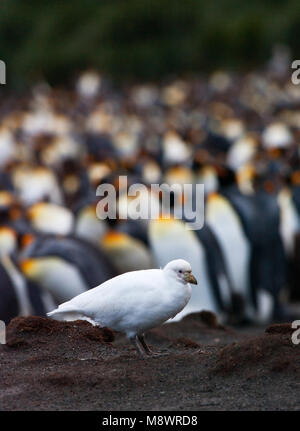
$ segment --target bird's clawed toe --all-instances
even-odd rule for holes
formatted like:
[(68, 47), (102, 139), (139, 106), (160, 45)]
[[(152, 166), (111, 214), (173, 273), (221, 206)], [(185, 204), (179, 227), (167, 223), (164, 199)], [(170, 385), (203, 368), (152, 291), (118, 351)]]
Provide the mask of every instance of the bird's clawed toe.
[(144, 335), (137, 335), (129, 338), (131, 342), (135, 347), (138, 353), (140, 358), (143, 359), (154, 357), (159, 357), (167, 354), (169, 353), (163, 352), (153, 352), (149, 347), (145, 341)]
[(158, 357), (165, 356), (169, 354), (168, 352), (153, 352), (152, 355), (154, 357)]

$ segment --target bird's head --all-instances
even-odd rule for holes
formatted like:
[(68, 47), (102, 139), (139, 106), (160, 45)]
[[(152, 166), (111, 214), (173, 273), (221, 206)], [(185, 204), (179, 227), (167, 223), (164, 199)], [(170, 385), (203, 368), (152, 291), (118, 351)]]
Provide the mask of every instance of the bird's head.
[(170, 262), (164, 267), (164, 271), (171, 273), (172, 275), (176, 277), (176, 279), (184, 283), (198, 284), (196, 279), (192, 273), (192, 269), (190, 264), (186, 261), (182, 259), (178, 259)]

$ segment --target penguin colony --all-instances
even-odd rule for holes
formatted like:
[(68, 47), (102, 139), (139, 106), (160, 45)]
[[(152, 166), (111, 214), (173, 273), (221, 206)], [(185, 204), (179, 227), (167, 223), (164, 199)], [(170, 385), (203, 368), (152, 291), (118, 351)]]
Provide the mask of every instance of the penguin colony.
[[(0, 319), (7, 323), (15, 316), (32, 314), (44, 316), (59, 305), (116, 276), (129, 271), (163, 268), (171, 260), (183, 259), (189, 263), (198, 282), (187, 305), (174, 319), (179, 320), (187, 314), (204, 310), (214, 311), (221, 321), (234, 324), (259, 323), (291, 320), (299, 316), (300, 207), (300, 89), (290, 83), (290, 77), (274, 76), (269, 72), (235, 76), (223, 71), (201, 78), (115, 88), (108, 79), (90, 71), (80, 75), (73, 90), (58, 90), (45, 83), (38, 84), (25, 98), (2, 99), (0, 106)], [(122, 218), (124, 190), (118, 179), (122, 175), (127, 175), (128, 185), (141, 183), (149, 187), (153, 184), (205, 184), (205, 222), (202, 230), (185, 229), (185, 220), (161, 217), (156, 220), (139, 220)], [(97, 186), (105, 183), (113, 184), (118, 193), (118, 213), (116, 220), (101, 220), (96, 216)], [(153, 205), (161, 205), (159, 195)]]

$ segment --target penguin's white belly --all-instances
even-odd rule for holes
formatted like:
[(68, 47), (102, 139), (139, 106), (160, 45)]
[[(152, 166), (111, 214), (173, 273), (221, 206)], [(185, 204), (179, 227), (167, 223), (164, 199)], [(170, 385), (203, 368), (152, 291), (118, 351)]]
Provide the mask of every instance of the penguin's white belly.
[(58, 303), (66, 301), (81, 293), (85, 292), (89, 288), (79, 271), (76, 267), (68, 263), (61, 260), (62, 259), (57, 259), (57, 263), (54, 270), (49, 271), (39, 280), (39, 284), (47, 291), (52, 294), (52, 295)]
[(224, 205), (215, 206), (213, 202), (207, 205), (206, 219), (216, 236), (221, 247), (228, 271), (232, 281), (233, 285), (235, 291), (241, 293), (244, 297), (248, 297), (249, 291), (249, 273), (250, 251), (250, 244), (236, 215), (230, 205), (225, 202)]
[(199, 284), (192, 287), (192, 293), (191, 298), (186, 307), (179, 313), (175, 317), (172, 321), (180, 321), (185, 315), (203, 310), (209, 310), (214, 312), (218, 312), (214, 299), (207, 272), (205, 254), (203, 247), (192, 231), (186, 229), (183, 222), (177, 221), (173, 221), (171, 226), (164, 233), (162, 238), (154, 234), (150, 226), (150, 240), (154, 258), (158, 266), (162, 267), (171, 260), (181, 258), (190, 262), (195, 276)]

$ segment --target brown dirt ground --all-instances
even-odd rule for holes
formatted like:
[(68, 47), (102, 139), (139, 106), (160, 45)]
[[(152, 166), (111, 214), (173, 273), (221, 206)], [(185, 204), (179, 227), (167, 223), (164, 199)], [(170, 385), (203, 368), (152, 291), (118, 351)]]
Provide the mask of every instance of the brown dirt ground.
[(182, 410), (300, 410), (300, 345), (294, 345), (291, 341), (291, 329), (289, 324), (270, 326), (266, 331), (262, 328), (248, 328), (237, 330), (219, 325), (211, 313), (203, 312), (188, 316), (180, 322), (162, 326), (149, 332), (147, 339), (152, 347), (165, 355), (141, 361), (133, 348), (122, 334), (115, 334), (107, 328), (102, 329), (93, 327), (88, 322), (59, 322), (39, 317), (15, 318), (7, 329), (7, 344), (0, 346), (0, 410)]

